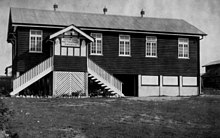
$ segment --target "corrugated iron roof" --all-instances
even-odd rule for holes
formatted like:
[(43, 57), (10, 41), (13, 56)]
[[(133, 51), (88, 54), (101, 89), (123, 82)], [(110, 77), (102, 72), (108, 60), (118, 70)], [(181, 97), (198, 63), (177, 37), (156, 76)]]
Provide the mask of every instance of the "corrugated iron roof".
[(59, 11), (39, 10), (35, 9), (15, 8), (11, 8), (11, 13), (12, 23), (18, 24), (45, 25), (68, 26), (72, 24), (78, 27), (98, 28), (105, 29), (111, 29), (143, 31), (155, 32), (172, 33), (190, 34), (199, 35), (206, 35), (206, 34), (194, 26), (183, 20), (179, 19), (165, 19), (161, 18), (139, 17), (128, 16), (114, 15), (109, 15), (99, 14), (85, 13), (67, 12)]
[(217, 61), (213, 61), (207, 64), (203, 65), (203, 67), (215, 65), (219, 65), (218, 64), (220, 65), (220, 60), (215, 60)]

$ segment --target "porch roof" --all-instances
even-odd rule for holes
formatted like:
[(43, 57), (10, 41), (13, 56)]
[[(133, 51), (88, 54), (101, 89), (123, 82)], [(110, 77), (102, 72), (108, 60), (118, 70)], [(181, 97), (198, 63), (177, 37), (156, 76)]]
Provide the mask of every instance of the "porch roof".
[(55, 11), (43, 10), (34, 9), (16, 8), (11, 8), (10, 15), (11, 13), (11, 20), (13, 25), (19, 24), (22, 25), (36, 25), (59, 26), (66, 27), (73, 24), (78, 27), (92, 28), (94, 29), (98, 28), (103, 29), (110, 29), (132, 31), (142, 31), (151, 32), (164, 33), (177, 34), (194, 35), (198, 35), (202, 36), (206, 35), (206, 34), (194, 26), (185, 21), (181, 19), (168, 19), (162, 18), (140, 17), (128, 16), (114, 15), (110, 15), (86, 13), (68, 12)]
[(92, 42), (94, 41), (94, 38), (93, 38), (82, 31), (73, 25), (71, 25), (67, 27), (51, 35), (50, 35), (49, 39), (53, 39), (55, 37), (68, 31), (73, 29), (74, 30), (80, 34), (88, 39)]

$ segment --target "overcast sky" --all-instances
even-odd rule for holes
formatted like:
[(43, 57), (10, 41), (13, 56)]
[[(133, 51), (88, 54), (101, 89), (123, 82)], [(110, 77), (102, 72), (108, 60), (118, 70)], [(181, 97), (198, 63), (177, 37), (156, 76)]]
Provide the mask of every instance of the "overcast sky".
[(201, 51), (201, 66), (209, 62), (216, 60), (220, 60), (220, 45), (218, 41), (220, 38), (220, 0), (0, 0), (0, 51), (0, 75), (4, 74), (5, 67), (11, 65), (11, 45), (7, 43), (6, 39), (7, 37), (7, 31), (9, 11), (9, 7), (16, 7), (36, 9), (40, 9), (53, 10), (53, 4), (57, 3), (59, 7), (58, 10), (63, 11), (83, 12), (96, 13), (103, 13), (102, 9), (106, 6), (108, 10), (107, 14), (127, 15), (136, 16), (140, 16), (140, 10), (143, 9), (145, 10), (145, 16), (150, 17), (168, 18), (172, 18), (183, 19), (192, 24), (209, 35), (200, 41)]

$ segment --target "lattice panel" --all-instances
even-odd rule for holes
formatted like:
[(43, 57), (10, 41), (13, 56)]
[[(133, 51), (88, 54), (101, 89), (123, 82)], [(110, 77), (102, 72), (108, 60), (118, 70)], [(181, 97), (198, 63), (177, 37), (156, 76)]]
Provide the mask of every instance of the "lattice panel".
[(81, 72), (74, 72), (76, 73), (71, 73), (71, 91), (73, 92), (80, 91), (80, 90), (85, 92), (85, 73)]
[(54, 72), (54, 79), (55, 83), (53, 84), (55, 85), (54, 88), (55, 88), (54, 93), (55, 96), (59, 96), (65, 94), (71, 94), (72, 92), (81, 91), (85, 92), (86, 87), (85, 83), (86, 79), (86, 76), (84, 72)]
[(56, 72), (55, 75), (56, 79), (55, 77), (55, 95), (57, 95), (68, 94), (70, 91), (70, 86), (69, 88), (70, 84), (70, 76), (68, 72)]

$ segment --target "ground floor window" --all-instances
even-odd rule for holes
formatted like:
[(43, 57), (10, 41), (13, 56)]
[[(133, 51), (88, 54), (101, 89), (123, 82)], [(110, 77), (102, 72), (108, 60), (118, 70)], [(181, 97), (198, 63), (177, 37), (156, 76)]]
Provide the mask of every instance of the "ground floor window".
[(163, 85), (166, 86), (178, 86), (179, 84), (178, 78), (180, 77), (176, 76), (163, 76)]
[(183, 86), (197, 86), (197, 77), (184, 77), (183, 75), (182, 80)]
[(142, 75), (141, 78), (141, 85), (153, 85), (158, 86), (159, 84), (159, 76), (150, 76)]

